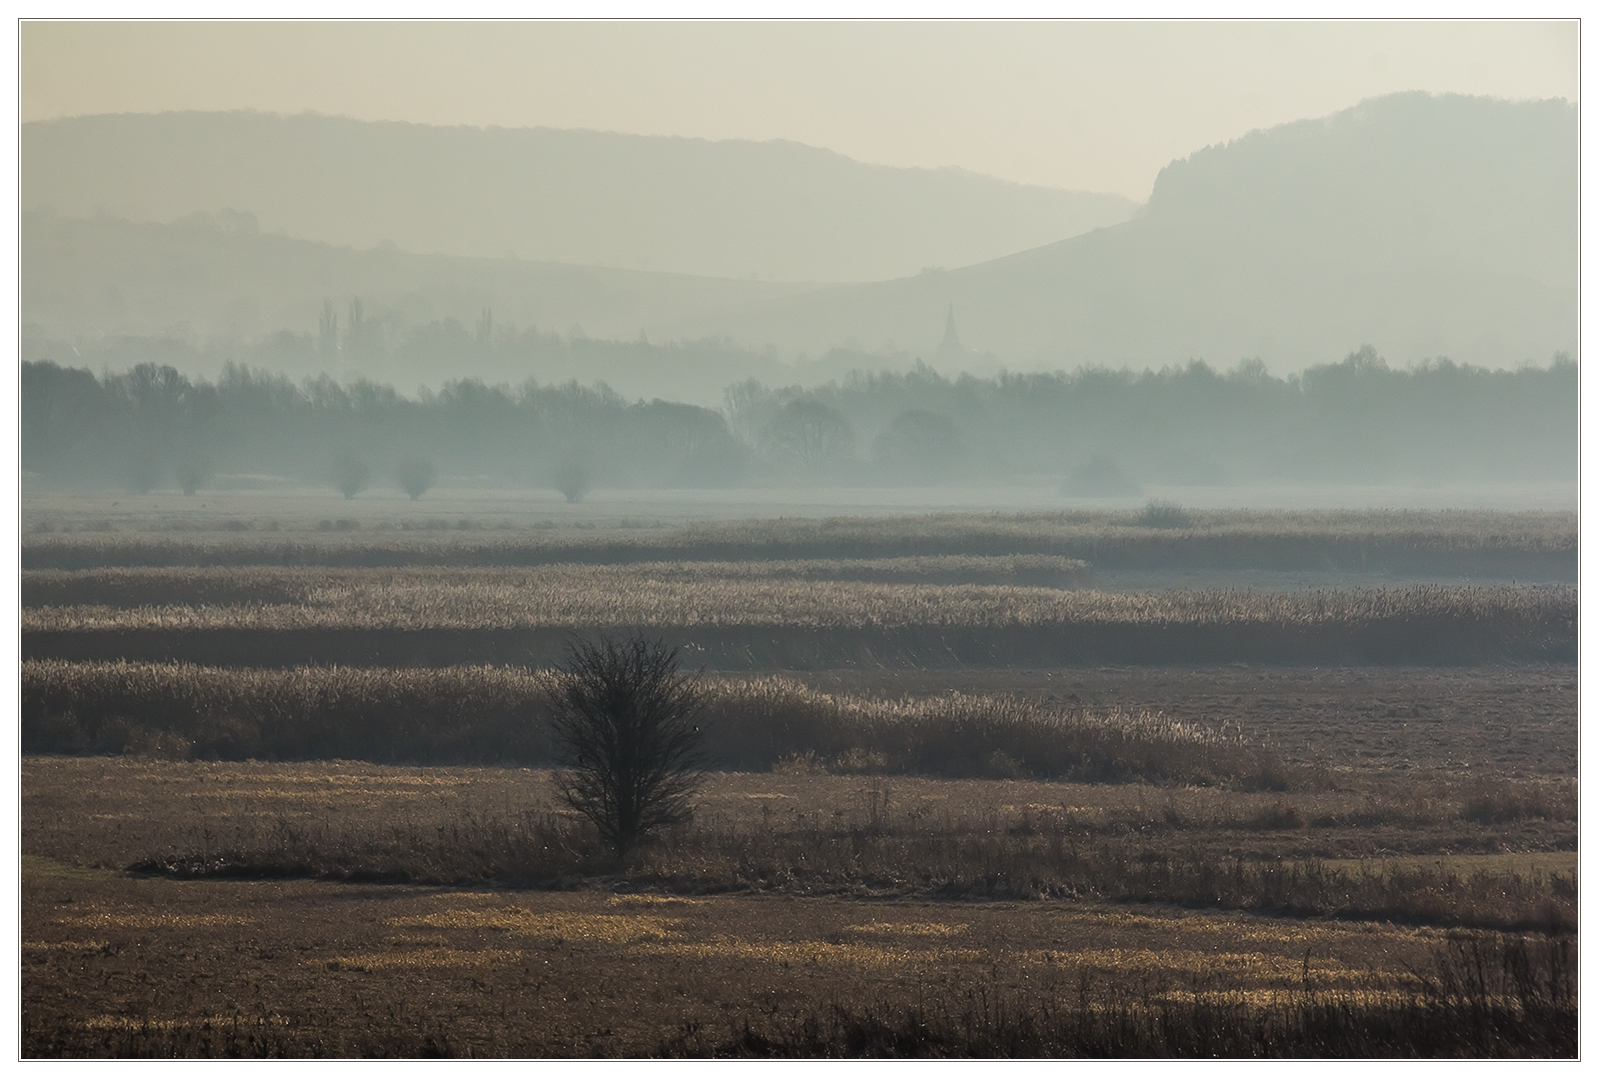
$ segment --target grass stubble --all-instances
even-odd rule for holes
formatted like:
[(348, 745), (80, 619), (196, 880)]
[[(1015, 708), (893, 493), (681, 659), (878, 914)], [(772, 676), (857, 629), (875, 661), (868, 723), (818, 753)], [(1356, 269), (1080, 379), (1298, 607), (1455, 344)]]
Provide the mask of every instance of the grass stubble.
[[(543, 770), (374, 766), (357, 762), (173, 762), (127, 757), (24, 759), (24, 1053), (31, 1056), (388, 1055), (994, 1056), (1559, 1055), (1574, 1053), (1575, 789), (1532, 785), (1288, 792), (828, 773), (801, 758), (770, 772), (713, 775), (697, 818), (623, 866), (605, 858), (584, 824), (559, 811)], [(1394, 851), (1337, 865), (1315, 851), (1357, 852), (1386, 830), (1435, 851), (1474, 835), (1486, 850), (1447, 858)], [(1544, 846), (1542, 857), (1492, 849)]]

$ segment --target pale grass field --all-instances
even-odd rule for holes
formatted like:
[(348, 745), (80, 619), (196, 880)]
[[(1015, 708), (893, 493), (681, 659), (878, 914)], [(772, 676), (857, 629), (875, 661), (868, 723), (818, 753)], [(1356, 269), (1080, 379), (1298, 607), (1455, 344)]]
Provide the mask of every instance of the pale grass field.
[[(1575, 618), (1578, 591), (1573, 587), (1442, 587), (1358, 588), (1267, 593), (1233, 589), (1128, 593), (1025, 585), (890, 583), (862, 580), (786, 580), (780, 564), (553, 566), (522, 570), (445, 568), (204, 571), (214, 581), (195, 580), (195, 570), (116, 572), (132, 602), (128, 607), (96, 602), (22, 608), (22, 632), (239, 629), (285, 631), (316, 629), (398, 630), (629, 627), (757, 627), (791, 630), (813, 628), (1111, 626), (1233, 627), (1259, 625), (1317, 628), (1424, 619), (1533, 627)], [(97, 577), (71, 593), (85, 597), (117, 591), (117, 581)], [(139, 598), (158, 596), (169, 581), (192, 602), (140, 603)], [(69, 592), (59, 574), (54, 582), (41, 582), (35, 595)]]

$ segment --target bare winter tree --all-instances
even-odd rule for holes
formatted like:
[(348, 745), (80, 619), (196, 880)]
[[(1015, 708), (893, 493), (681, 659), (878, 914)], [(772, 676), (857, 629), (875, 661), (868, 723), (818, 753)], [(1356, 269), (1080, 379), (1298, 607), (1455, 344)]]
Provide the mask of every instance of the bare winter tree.
[(366, 489), (370, 481), (371, 473), (369, 466), (362, 460), (351, 453), (345, 452), (336, 459), (333, 465), (333, 476), (335, 485), (347, 500), (353, 499), (355, 495)]
[(579, 503), (591, 488), (589, 472), (579, 463), (565, 463), (554, 471), (553, 483), (557, 490), (561, 492), (569, 503)]
[(396, 477), (401, 487), (409, 496), (412, 501), (416, 501), (435, 483), (436, 471), (432, 461), (422, 458), (413, 457), (402, 460), (396, 468)]
[(854, 429), (846, 415), (821, 401), (806, 398), (789, 402), (775, 416), (770, 424), (767, 437), (773, 452), (808, 471), (815, 471), (850, 453), (854, 444)]
[(636, 635), (619, 641), (602, 635), (597, 643), (574, 643), (569, 648), (558, 690), (552, 733), (563, 767), (555, 778), (563, 801), (595, 823), (603, 839), (621, 857), (640, 844), (656, 829), (687, 820), (703, 767), (701, 730), (696, 722), (704, 695), (694, 680), (679, 673), (676, 650)]

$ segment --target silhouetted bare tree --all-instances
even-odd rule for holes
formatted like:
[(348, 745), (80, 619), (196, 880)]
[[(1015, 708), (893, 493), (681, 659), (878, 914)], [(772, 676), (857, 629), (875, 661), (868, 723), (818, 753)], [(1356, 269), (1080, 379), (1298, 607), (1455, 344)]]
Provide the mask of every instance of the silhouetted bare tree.
[(688, 820), (702, 767), (702, 733), (696, 722), (704, 696), (695, 681), (679, 672), (676, 650), (637, 635), (619, 641), (602, 635), (597, 643), (572, 643), (560, 681), (551, 733), (564, 767), (555, 777), (562, 799), (572, 808), (590, 819), (620, 858), (659, 828)]

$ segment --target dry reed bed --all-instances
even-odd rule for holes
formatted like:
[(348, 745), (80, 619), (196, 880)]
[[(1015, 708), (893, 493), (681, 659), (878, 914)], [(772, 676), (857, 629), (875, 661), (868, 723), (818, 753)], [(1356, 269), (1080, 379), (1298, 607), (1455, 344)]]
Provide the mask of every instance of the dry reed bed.
[[(244, 629), (286, 631), (327, 628), (378, 630), (633, 627), (748, 627), (797, 628), (1133, 626), (1213, 628), (1247, 626), (1298, 628), (1469, 624), (1496, 628), (1505, 635), (1574, 636), (1577, 607), (1576, 587), (1464, 587), (1422, 586), (1263, 593), (1250, 590), (1189, 590), (1154, 593), (1117, 593), (1012, 585), (889, 584), (844, 580), (789, 580), (761, 566), (724, 565), (716, 567), (562, 565), (528, 570), (436, 569), (209, 572), (196, 581), (192, 571), (91, 575), (81, 584), (61, 578), (26, 584), (30, 597), (92, 598), (102, 589), (113, 602), (23, 607), (22, 632)], [(148, 602), (169, 589), (192, 602)]]
[(1083, 584), (1088, 566), (1080, 561), (1053, 556), (1017, 556), (930, 556), (887, 559), (648, 563), (622, 567), (554, 566), (536, 569), (484, 568), (433, 568), (422, 570), (337, 570), (321, 568), (117, 568), (82, 571), (26, 571), (21, 578), (21, 601), (24, 608), (90, 605), (120, 608), (169, 605), (312, 604), (322, 591), (349, 583), (365, 587), (459, 589), (468, 586), (482, 593), (510, 590), (586, 587), (613, 575), (619, 583), (650, 581), (690, 583), (729, 581), (1040, 585), (1062, 588)]
[[(181, 758), (349, 758), (393, 762), (537, 764), (552, 760), (547, 728), (557, 673), (516, 668), (237, 670), (154, 664), (29, 661), (22, 664), (22, 745), (25, 752), (134, 752)], [(1270, 756), (1234, 736), (1146, 713), (1091, 714), (1006, 698), (966, 695), (893, 701), (822, 694), (787, 678), (708, 680), (703, 722), (712, 759), (725, 767), (762, 769), (806, 754), (823, 767), (949, 775), (1024, 775), (1228, 781), (1281, 786), (1281, 769)]]
[(1138, 514), (1076, 511), (1018, 514), (943, 514), (883, 518), (775, 519), (697, 524), (649, 534), (522, 535), (485, 539), (466, 530), (448, 540), (364, 529), (352, 518), (344, 532), (295, 536), (235, 527), (215, 534), (29, 534), (22, 546), (24, 569), (81, 569), (106, 566), (370, 566), (443, 565), (510, 566), (576, 562), (596, 563), (891, 558), (910, 556), (1050, 555), (1083, 560), (1101, 568), (1180, 567), (1245, 567), (1257, 569), (1360, 569), (1446, 573), (1510, 573), (1543, 579), (1576, 580), (1577, 516), (1566, 512), (1408, 511), (1184, 511), (1184, 526), (1173, 528), (1142, 525)]

